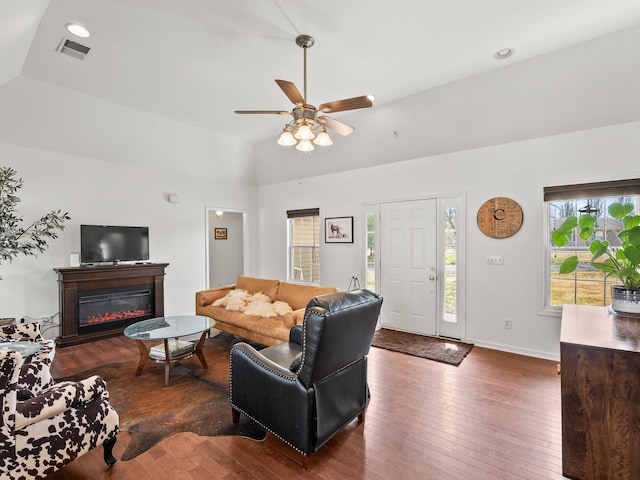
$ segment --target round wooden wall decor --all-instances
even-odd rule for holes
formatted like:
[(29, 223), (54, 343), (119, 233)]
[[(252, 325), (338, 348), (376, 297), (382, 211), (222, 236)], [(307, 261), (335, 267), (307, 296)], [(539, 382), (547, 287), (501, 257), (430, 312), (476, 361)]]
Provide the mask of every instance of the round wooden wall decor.
[(492, 238), (506, 238), (511, 236), (518, 232), (521, 227), (523, 220), (523, 213), (519, 204), (510, 198), (504, 197), (495, 197), (485, 202), (479, 209), (477, 215), (477, 224), (480, 230), (486, 235)]

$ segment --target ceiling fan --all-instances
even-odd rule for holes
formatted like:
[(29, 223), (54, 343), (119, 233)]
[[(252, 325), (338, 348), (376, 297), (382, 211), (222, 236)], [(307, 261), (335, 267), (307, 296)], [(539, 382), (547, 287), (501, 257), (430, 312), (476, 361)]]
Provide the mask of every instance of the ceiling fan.
[(266, 110), (236, 110), (235, 114), (268, 114), (291, 115), (294, 119), (286, 124), (278, 139), (278, 144), (286, 146), (296, 145), (297, 149), (301, 151), (310, 151), (314, 149), (314, 144), (326, 146), (333, 144), (326, 130), (327, 128), (341, 135), (346, 136), (353, 132), (354, 128), (333, 118), (322, 114), (372, 107), (373, 96), (361, 96), (320, 104), (317, 108), (307, 102), (307, 51), (314, 43), (313, 37), (309, 35), (297, 35), (296, 44), (304, 50), (304, 96), (293, 83), (285, 80), (274, 80), (294, 105), (292, 111)]

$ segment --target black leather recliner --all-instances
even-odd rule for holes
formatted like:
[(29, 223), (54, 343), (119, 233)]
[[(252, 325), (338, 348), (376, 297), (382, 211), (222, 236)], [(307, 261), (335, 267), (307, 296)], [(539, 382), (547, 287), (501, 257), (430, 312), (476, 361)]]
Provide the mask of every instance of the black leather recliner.
[(303, 324), (291, 328), (290, 341), (258, 351), (245, 343), (238, 343), (231, 349), (230, 368), (230, 399), (234, 423), (238, 423), (240, 413), (247, 415), (302, 454), (303, 466), (307, 467), (309, 457), (356, 417), (363, 421), (369, 393), (367, 382), (367, 357), (382, 304), (382, 297), (366, 289), (314, 297), (307, 305)]

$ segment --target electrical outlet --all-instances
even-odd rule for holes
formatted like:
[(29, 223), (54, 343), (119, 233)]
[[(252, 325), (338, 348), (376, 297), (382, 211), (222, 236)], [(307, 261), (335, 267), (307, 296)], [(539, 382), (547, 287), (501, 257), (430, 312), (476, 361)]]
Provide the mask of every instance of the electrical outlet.
[(504, 329), (511, 329), (512, 325), (512, 321), (510, 318), (506, 317), (504, 319)]
[(486, 255), (485, 258), (485, 263), (491, 265), (501, 265), (503, 264), (503, 260), (502, 256), (490, 255)]

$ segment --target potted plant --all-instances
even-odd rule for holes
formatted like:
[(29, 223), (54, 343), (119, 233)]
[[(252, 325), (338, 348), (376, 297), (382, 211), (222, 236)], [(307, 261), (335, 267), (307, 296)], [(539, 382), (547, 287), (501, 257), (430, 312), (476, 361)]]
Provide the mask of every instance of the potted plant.
[[(640, 215), (634, 215), (634, 205), (630, 203), (617, 203), (610, 204), (608, 211), (609, 215), (614, 219), (619, 220), (622, 227), (616, 234), (617, 240), (613, 246), (608, 240), (592, 239), (596, 228), (597, 216), (590, 214), (584, 214), (579, 217), (573, 216), (568, 217), (563, 223), (552, 235), (552, 240), (556, 246), (561, 247), (565, 245), (577, 235), (582, 241), (589, 242), (589, 249), (592, 255), (590, 263), (607, 276), (616, 276), (620, 281), (622, 285), (612, 285), (612, 308), (615, 312), (630, 314), (640, 314)], [(561, 274), (571, 273), (575, 271), (579, 263), (578, 255), (574, 255), (565, 259), (559, 270)]]
[(34, 256), (45, 251), (49, 240), (57, 238), (57, 230), (64, 230), (64, 222), (71, 219), (67, 212), (63, 213), (59, 210), (49, 212), (25, 228), (21, 226), (23, 219), (16, 211), (16, 207), (20, 200), (15, 193), (23, 186), (23, 180), (17, 177), (17, 173), (12, 167), (0, 167), (0, 263), (5, 260), (12, 260), (20, 255)]

